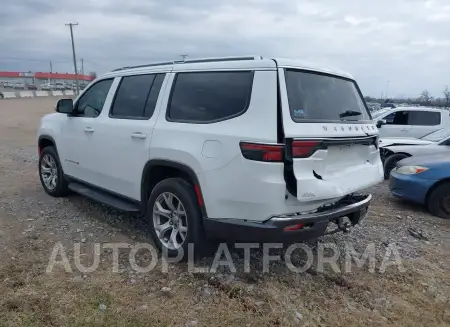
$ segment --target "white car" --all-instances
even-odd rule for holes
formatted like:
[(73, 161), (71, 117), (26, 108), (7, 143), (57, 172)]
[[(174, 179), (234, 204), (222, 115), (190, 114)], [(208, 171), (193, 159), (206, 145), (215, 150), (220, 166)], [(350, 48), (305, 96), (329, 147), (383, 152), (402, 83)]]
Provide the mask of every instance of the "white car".
[(207, 237), (247, 241), (301, 240), (323, 235), (330, 222), (336, 223), (338, 230), (346, 230), (364, 217), (372, 197), (359, 192), (382, 181), (383, 170), (378, 147), (378, 131), (370, 117), (357, 84), (348, 73), (309, 66), (296, 61), (258, 57), (227, 57), (172, 62), (119, 69), (97, 78), (76, 100), (62, 99), (57, 104), (57, 112), (43, 117), (38, 130), (39, 173), (44, 191), (53, 196), (63, 196), (70, 190), (121, 210), (142, 213), (149, 222), (151, 234), (157, 246), (175, 256), (182, 250), (186, 253), (188, 243), (193, 243), (198, 251)]
[(61, 91), (66, 89), (64, 88), (66, 88), (64, 83), (58, 83), (58, 82), (54, 84), (54, 88), (55, 90), (59, 90)]
[(444, 154), (448, 155), (450, 160), (450, 135), (437, 142), (427, 140), (395, 138), (387, 139), (380, 139), (380, 153), (383, 164), (384, 165), (385, 179), (389, 178), (391, 170), (396, 167), (396, 166), (399, 161), (408, 157), (414, 156), (438, 154)]
[(425, 139), (407, 138), (398, 137), (396, 138), (380, 138), (379, 140), (379, 144), (380, 148), (382, 148), (390, 146), (417, 145), (426, 145), (431, 144), (436, 142)]
[(54, 85), (50, 84), (43, 84), (41, 85), (40, 86), (41, 90), (46, 91), (50, 91), (54, 89), (55, 89)]
[(25, 89), (25, 84), (23, 83), (15, 83), (14, 85), (14, 89)]
[(432, 133), (435, 138), (434, 141), (438, 141), (447, 135), (450, 127), (450, 114), (449, 110), (424, 107), (399, 107), (391, 109), (381, 109), (371, 114), (378, 128), (381, 138), (394, 137), (402, 137), (421, 138)]

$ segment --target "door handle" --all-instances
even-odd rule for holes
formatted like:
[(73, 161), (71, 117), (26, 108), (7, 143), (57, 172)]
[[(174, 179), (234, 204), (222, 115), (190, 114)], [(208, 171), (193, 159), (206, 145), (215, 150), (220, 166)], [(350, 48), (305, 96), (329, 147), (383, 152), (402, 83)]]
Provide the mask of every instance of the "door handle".
[(94, 132), (94, 128), (90, 127), (85, 127), (84, 130), (86, 133), (93, 133)]
[(402, 129), (399, 131), (408, 131), (408, 129)]
[(138, 132), (136, 132), (131, 135), (132, 138), (141, 139), (145, 139), (147, 138), (147, 134), (142, 133)]

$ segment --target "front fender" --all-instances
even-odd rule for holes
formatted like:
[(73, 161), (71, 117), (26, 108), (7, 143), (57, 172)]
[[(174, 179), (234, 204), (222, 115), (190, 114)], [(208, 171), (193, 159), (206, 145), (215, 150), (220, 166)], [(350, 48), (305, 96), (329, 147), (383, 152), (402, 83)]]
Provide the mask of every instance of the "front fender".
[(57, 113), (53, 113), (45, 116), (41, 120), (38, 128), (37, 135), (37, 143), (44, 138), (51, 140), (57, 148), (58, 136), (61, 131), (61, 123), (64, 118), (64, 114)]

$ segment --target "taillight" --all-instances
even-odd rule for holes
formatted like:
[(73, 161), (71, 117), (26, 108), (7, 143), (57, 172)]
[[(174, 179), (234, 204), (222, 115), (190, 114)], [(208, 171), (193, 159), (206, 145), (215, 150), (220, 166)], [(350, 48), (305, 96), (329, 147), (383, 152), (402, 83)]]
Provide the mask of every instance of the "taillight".
[(310, 141), (308, 140), (304, 141), (302, 140), (292, 141), (292, 154), (293, 158), (306, 158), (310, 156), (317, 150), (322, 148), (322, 142), (316, 141)]
[(283, 160), (284, 146), (277, 144), (273, 145), (269, 144), (261, 144), (255, 143), (241, 142), (240, 146), (242, 154), (246, 159), (257, 161), (270, 162), (282, 162)]

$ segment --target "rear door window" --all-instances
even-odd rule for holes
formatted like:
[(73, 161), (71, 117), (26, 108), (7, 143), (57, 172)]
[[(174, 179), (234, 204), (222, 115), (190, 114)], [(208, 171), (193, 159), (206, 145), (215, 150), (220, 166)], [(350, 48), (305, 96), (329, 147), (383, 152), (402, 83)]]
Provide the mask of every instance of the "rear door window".
[(286, 85), (291, 117), (296, 122), (319, 121), (364, 121), (370, 120), (370, 116), (355, 82), (351, 80), (331, 75), (303, 71), (291, 69), (285, 69), (285, 75)]
[(225, 71), (221, 72), (200, 72), (178, 73), (175, 80), (169, 105), (167, 115), (168, 121), (199, 123), (210, 123), (229, 119), (240, 115), (246, 111), (249, 105), (253, 82), (253, 72), (249, 71)]
[(425, 111), (411, 111), (409, 115), (409, 123), (410, 125), (421, 126), (433, 126), (440, 125), (441, 121), (441, 115), (439, 112)]

